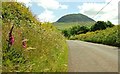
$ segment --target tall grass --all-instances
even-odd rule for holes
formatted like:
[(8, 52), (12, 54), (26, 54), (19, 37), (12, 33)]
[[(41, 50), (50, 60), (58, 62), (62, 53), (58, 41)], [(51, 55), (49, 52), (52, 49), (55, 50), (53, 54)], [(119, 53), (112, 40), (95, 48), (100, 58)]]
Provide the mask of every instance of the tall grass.
[[(58, 30), (53, 26), (49, 23), (40, 23), (32, 14), (29, 10), (29, 9), (24, 6), (23, 4), (15, 2), (3, 2), (2, 5), (3, 8), (2, 9), (3, 22), (2, 27), (2, 48), (3, 52), (2, 69), (3, 72), (66, 72), (68, 67), (67, 68), (68, 62), (68, 52), (66, 42), (64, 38)], [(8, 44), (7, 39), (8, 41), (9, 37), (8, 35), (13, 24), (15, 26), (12, 33), (14, 37), (15, 41), (13, 45), (9, 48), (8, 49)], [(28, 47), (24, 48), (22, 43), (23, 39), (27, 39), (27, 46)]]

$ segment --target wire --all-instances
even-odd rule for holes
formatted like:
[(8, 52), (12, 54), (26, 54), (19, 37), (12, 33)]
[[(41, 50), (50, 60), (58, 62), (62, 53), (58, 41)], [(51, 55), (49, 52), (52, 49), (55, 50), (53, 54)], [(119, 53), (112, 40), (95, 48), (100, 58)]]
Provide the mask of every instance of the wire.
[(112, 0), (111, 1), (107, 3), (104, 7), (101, 8), (103, 9), (101, 9), (97, 12), (95, 16), (91, 17), (93, 18), (101, 12), (106, 6), (110, 4)]

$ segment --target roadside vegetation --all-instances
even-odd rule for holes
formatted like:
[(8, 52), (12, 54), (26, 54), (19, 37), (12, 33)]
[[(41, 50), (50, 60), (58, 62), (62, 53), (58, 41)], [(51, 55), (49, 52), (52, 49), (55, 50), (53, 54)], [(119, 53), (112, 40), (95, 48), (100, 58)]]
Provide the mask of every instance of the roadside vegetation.
[(68, 38), (71, 38), (69, 37), (74, 36), (80, 34), (85, 33), (89, 31), (89, 28), (85, 26), (81, 26), (77, 25), (79, 26), (74, 26), (68, 29), (62, 30), (61, 30), (64, 36)]
[(120, 27), (118, 26), (116, 26), (109, 21), (106, 22), (102, 21), (97, 21), (94, 25), (88, 26), (83, 26), (85, 25), (79, 26), (81, 25), (76, 25), (72, 27), (67, 29), (61, 30), (62, 34), (68, 39), (73, 40), (79, 40), (91, 42), (105, 44), (115, 46), (120, 46), (120, 40), (118, 36), (119, 32), (118, 29), (120, 29)]
[(2, 2), (2, 42), (2, 49), (3, 53), (2, 64), (2, 72), (66, 72), (68, 69), (68, 52), (66, 42), (64, 37), (52, 24), (48, 23), (42, 23), (37, 20), (35, 16), (33, 16), (33, 15), (29, 9), (30, 8), (26, 8), (24, 4), (15, 2)]
[(99, 30), (92, 32), (88, 32), (85, 34), (76, 35), (70, 38), (70, 39), (75, 40), (79, 40), (91, 42), (105, 44), (109, 45), (116, 46), (120, 47), (120, 39), (118, 35), (119, 31), (117, 30), (120, 29), (120, 26), (113, 26), (115, 27), (104, 29), (106, 30)]
[(82, 25), (83, 26), (77, 25), (76, 27), (76, 25), (72, 27), (67, 29), (61, 30), (64, 36), (68, 38), (71, 38), (69, 37), (73, 36), (81, 34), (84, 34), (88, 32), (93, 32), (99, 30), (103, 30), (107, 28), (115, 26), (109, 21), (106, 22), (102, 21), (97, 21), (96, 23), (90, 26), (86, 26)]

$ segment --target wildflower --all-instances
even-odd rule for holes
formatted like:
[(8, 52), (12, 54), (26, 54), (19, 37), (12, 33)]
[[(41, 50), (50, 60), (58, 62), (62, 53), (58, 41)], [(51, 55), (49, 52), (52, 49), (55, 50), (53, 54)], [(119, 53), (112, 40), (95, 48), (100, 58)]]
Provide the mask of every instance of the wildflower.
[(24, 41), (23, 43), (22, 41), (23, 48), (26, 48), (27, 46), (26, 41)]
[(12, 45), (13, 45), (15, 40), (13, 35), (10, 35), (9, 38), (9, 44)]
[(12, 34), (12, 30), (13, 32), (14, 25), (13, 25), (10, 31), (9, 36), (9, 41), (8, 41), (10, 45), (13, 45), (14, 41), (15, 41), (14, 36)]
[(24, 39), (23, 38), (22, 43), (23, 48), (26, 48), (27, 47), (27, 43), (28, 39)]

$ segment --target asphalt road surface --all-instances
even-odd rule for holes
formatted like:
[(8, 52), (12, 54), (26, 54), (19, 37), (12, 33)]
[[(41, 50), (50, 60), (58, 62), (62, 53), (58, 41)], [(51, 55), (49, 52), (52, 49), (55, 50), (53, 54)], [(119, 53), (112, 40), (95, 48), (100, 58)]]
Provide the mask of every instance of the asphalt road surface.
[(105, 45), (92, 43), (88, 42), (79, 41), (75, 40), (67, 40), (68, 45), (69, 49), (69, 53), (68, 57), (69, 57), (68, 63), (69, 61), (68, 66), (69, 73), (70, 72), (118, 72), (118, 48), (116, 47), (109, 46)]

